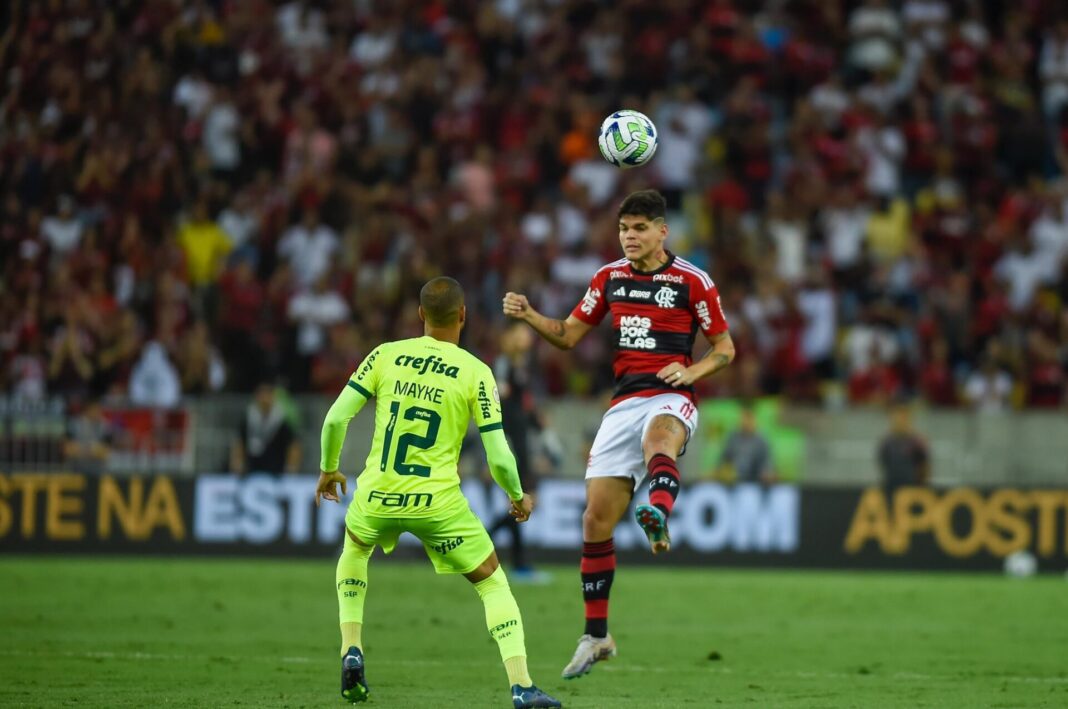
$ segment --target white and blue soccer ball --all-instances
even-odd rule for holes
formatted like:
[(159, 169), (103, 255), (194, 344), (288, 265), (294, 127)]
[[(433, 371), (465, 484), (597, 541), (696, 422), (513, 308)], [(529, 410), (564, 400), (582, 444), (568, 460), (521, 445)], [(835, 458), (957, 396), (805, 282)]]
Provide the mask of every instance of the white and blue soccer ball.
[(1005, 557), (1003, 564), (1005, 574), (1014, 578), (1025, 578), (1033, 576), (1037, 572), (1038, 564), (1037, 559), (1031, 551), (1023, 550), (1018, 550)]
[(601, 126), (598, 141), (600, 151), (605, 160), (618, 167), (625, 168), (635, 167), (647, 163), (655, 154), (658, 144), (658, 132), (652, 121), (643, 113), (632, 110), (619, 110), (606, 117)]

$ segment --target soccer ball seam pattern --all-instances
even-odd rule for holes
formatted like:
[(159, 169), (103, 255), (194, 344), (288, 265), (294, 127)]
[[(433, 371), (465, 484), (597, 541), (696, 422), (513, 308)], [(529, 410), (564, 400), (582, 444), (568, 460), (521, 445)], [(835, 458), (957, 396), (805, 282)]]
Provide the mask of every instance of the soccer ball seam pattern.
[(602, 157), (611, 164), (624, 169), (645, 164), (652, 158), (658, 145), (658, 134), (655, 126), (649, 118), (640, 112), (632, 110), (620, 110), (611, 114), (603, 121), (598, 138), (598, 144)]

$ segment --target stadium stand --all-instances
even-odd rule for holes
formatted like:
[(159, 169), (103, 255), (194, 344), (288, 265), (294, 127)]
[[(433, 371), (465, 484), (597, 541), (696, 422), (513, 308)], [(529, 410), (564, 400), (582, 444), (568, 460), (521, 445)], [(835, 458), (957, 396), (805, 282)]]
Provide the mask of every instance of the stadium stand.
[[(1057, 2), (679, 0), (667, 3), (497, 0), (341, 2), (13, 1), (0, 8), (0, 190), (0, 386), (12, 402), (102, 402), (107, 408), (172, 406), (182, 397), (221, 391), (247, 392), (263, 377), (282, 373), (291, 392), (329, 392), (370, 346), (419, 331), (408, 303), (426, 277), (445, 272), (468, 284), (475, 311), (465, 343), (488, 359), (494, 354), (501, 293), (510, 288), (535, 294), (543, 311), (563, 313), (580, 297), (593, 266), (617, 256), (613, 203), (629, 189), (655, 184), (671, 201), (672, 248), (714, 274), (739, 348), (737, 364), (704, 388), (719, 396), (778, 394), (795, 401), (870, 404), (916, 395), (935, 407), (1064, 408), (1068, 354), (1068, 119), (1068, 22)], [(597, 157), (594, 132), (602, 115), (623, 105), (646, 111), (661, 129), (660, 153), (647, 168), (620, 172)], [(547, 396), (597, 394), (607, 386), (606, 341), (592, 338), (573, 357), (539, 349)]]

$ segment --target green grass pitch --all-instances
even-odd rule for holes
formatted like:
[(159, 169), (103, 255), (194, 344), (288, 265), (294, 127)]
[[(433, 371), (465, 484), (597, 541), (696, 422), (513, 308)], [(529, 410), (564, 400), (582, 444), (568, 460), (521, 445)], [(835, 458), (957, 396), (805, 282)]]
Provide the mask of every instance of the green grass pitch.
[[(1068, 582), (1057, 576), (1014, 581), (994, 576), (673, 569), (623, 567), (617, 573), (612, 600), (612, 629), (619, 646), (619, 658), (597, 665), (589, 676), (566, 683), (558, 677), (582, 630), (577, 568), (553, 567), (554, 581), (546, 586), (513, 585), (523, 613), (534, 681), (572, 707), (979, 707), (1068, 706)], [(337, 635), (332, 561), (55, 558), (0, 557), (0, 706), (70, 707), (308, 707), (339, 706)], [(510, 707), (506, 678), (484, 624), (478, 596), (461, 577), (436, 577), (428, 565), (386, 561), (379, 553), (372, 559), (365, 634), (372, 707)]]

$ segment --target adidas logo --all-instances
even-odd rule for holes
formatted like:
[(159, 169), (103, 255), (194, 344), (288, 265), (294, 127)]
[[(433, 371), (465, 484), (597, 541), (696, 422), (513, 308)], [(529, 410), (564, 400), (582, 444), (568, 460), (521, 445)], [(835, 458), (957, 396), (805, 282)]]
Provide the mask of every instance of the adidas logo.
[(626, 294), (626, 288), (624, 287), (620, 287), (615, 292), (614, 290), (613, 295), (618, 296), (625, 296)]

